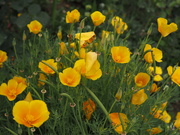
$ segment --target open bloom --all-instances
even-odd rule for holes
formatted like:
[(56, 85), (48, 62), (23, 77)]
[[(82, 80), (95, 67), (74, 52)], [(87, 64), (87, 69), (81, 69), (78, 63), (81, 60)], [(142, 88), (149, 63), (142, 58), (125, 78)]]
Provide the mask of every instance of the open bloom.
[[(42, 62), (39, 62), (39, 65), (38, 66), (41, 70), (42, 71), (48, 74), (53, 74), (56, 72), (48, 66), (44, 64), (45, 63), (47, 64), (51, 66), (57, 70), (57, 62), (54, 62), (54, 59), (50, 59), (48, 60), (42, 60)], [(43, 62), (45, 62), (43, 63), (42, 63)]]
[(154, 111), (150, 114), (153, 114), (154, 118), (157, 118), (165, 122), (165, 123), (169, 123), (171, 119), (171, 117), (167, 112), (167, 111), (162, 108), (159, 109), (155, 108), (151, 111)]
[(83, 110), (85, 114), (86, 119), (89, 120), (90, 119), (92, 114), (95, 110), (96, 109), (96, 105), (95, 105), (94, 101), (93, 101), (89, 98), (87, 101), (83, 102)]
[(64, 69), (62, 73), (59, 73), (59, 77), (60, 81), (63, 85), (66, 85), (71, 87), (75, 87), (80, 83), (81, 77), (80, 73), (78, 72), (74, 69), (70, 67), (65, 69)]
[(157, 62), (162, 62), (162, 58), (163, 56), (162, 51), (157, 48), (152, 48), (150, 44), (146, 44), (145, 49), (144, 47), (144, 52), (148, 50), (151, 50), (153, 52), (151, 53), (152, 52), (147, 52), (144, 56), (145, 61), (149, 63), (153, 63), (152, 53), (154, 57), (154, 60)]
[(80, 16), (80, 12), (76, 9), (72, 10), (71, 12), (69, 11), (67, 12), (66, 17), (66, 23), (72, 23), (79, 22)]
[(180, 112), (178, 112), (176, 116), (176, 121), (175, 119), (174, 125), (176, 128), (180, 128)]
[(28, 85), (26, 78), (24, 78), (20, 76), (14, 76), (13, 79), (17, 81), (18, 84), (21, 83), (25, 84), (27, 87)]
[(168, 66), (167, 70), (169, 75), (171, 76), (171, 80), (179, 86), (180, 86), (180, 66), (179, 66), (175, 68), (171, 67), (173, 66)]
[(102, 76), (102, 72), (100, 68), (100, 64), (98, 60), (97, 59), (97, 53), (93, 52), (90, 52), (86, 53), (85, 59), (81, 59), (76, 61), (74, 65), (74, 69), (79, 72), (79, 73), (87, 78), (92, 80), (96, 80)]
[[(118, 113), (114, 112), (116, 113), (110, 113), (109, 115), (112, 122), (112, 124), (114, 128), (115, 131), (119, 134), (123, 133), (124, 131), (125, 129), (126, 131), (128, 121), (129, 121), (126, 115), (127, 114), (122, 113)], [(122, 124), (123, 122), (123, 126), (122, 128)]]
[(111, 23), (112, 25), (115, 29), (118, 34), (120, 34), (124, 33), (125, 30), (127, 30), (128, 26), (125, 22), (123, 22), (122, 18), (121, 18), (117, 16), (115, 16), (114, 18), (113, 16)]
[[(162, 81), (163, 79), (161, 75), (162, 75), (162, 68), (158, 66), (155, 67), (155, 71), (154, 71), (154, 67), (151, 66), (148, 68), (152, 75), (154, 75), (154, 81)], [(156, 72), (155, 71), (156, 71)], [(155, 73), (154, 72), (155, 72)]]
[(158, 87), (156, 83), (153, 83), (151, 87), (150, 93), (153, 93), (158, 91), (160, 87)]
[(133, 95), (131, 101), (132, 104), (136, 105), (140, 105), (145, 102), (148, 98), (147, 94), (143, 91), (145, 90), (143, 89), (141, 90), (140, 90), (134, 94)]
[(19, 124), (21, 124), (27, 127), (40, 127), (43, 123), (49, 119), (49, 114), (50, 114), (48, 110), (47, 106), (45, 102), (40, 100), (36, 100), (28, 101), (23, 100), (21, 101), (16, 102), (13, 108), (13, 119)]
[(29, 31), (35, 34), (38, 34), (40, 31), (41, 33), (42, 25), (39, 21), (35, 20), (33, 21), (31, 21), (30, 24), (27, 25), (27, 26), (29, 29)]
[(148, 84), (150, 80), (150, 76), (146, 73), (141, 72), (137, 74), (134, 79), (135, 79), (136, 86), (140, 88), (144, 87)]
[(165, 37), (169, 35), (169, 34), (178, 30), (178, 28), (177, 24), (173, 23), (169, 24), (166, 23), (168, 23), (167, 19), (163, 18), (158, 18), (157, 20), (158, 26), (158, 30), (161, 34), (164, 38)]
[(95, 26), (97, 26), (104, 22), (106, 18), (106, 16), (104, 16), (101, 12), (97, 11), (96, 11), (91, 14), (91, 18)]
[(0, 51), (0, 67), (2, 67), (4, 61), (5, 62), (8, 58), (7, 53), (1, 50)]
[(8, 100), (12, 101), (13, 100), (26, 89), (27, 85), (23, 83), (18, 83), (16, 80), (12, 79), (11, 80), (10, 79), (6, 85), (6, 83), (2, 83), (0, 87), (0, 95), (3, 95), (7, 97), (8, 99)]
[(128, 50), (130, 49), (124, 46), (115, 46), (111, 48), (111, 51), (112, 57), (114, 61), (114, 62), (119, 63), (128, 63), (130, 60), (130, 56), (131, 52)]
[(155, 128), (149, 129), (146, 131), (150, 133), (150, 135), (152, 135), (157, 134), (162, 132), (162, 129), (158, 127), (153, 127)]
[(79, 33), (75, 34), (75, 38), (79, 40), (79, 43), (82, 48), (87, 46), (87, 44), (92, 43), (95, 39), (96, 36), (94, 32), (92, 31), (88, 32)]

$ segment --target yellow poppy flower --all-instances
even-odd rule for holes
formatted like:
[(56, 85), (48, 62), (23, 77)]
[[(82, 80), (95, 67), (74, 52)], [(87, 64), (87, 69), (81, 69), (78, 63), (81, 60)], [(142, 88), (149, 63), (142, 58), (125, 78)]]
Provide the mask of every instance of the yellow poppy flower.
[(154, 81), (162, 81), (163, 79), (161, 75), (162, 75), (162, 68), (158, 66), (155, 67), (156, 69), (156, 73), (154, 73), (154, 67), (150, 66), (149, 68), (148, 68), (152, 75), (154, 75)]
[(42, 27), (43, 27), (41, 23), (39, 21), (35, 20), (33, 21), (31, 21), (30, 24), (27, 25), (27, 26), (29, 29), (29, 31), (35, 34), (39, 34), (37, 33), (41, 32)]
[(150, 114), (153, 114), (154, 118), (157, 118), (165, 122), (165, 123), (169, 123), (171, 120), (171, 116), (166, 112), (168, 111), (164, 110), (161, 108), (157, 110), (156, 108), (153, 109), (153, 113)]
[[(44, 80), (44, 81), (48, 78), (42, 73), (40, 73), (39, 76), (39, 80)], [(41, 85), (45, 85), (45, 83), (41, 81), (38, 81), (38, 85), (40, 88)]]
[(79, 40), (79, 43), (82, 48), (87, 46), (88, 43), (92, 43), (94, 40), (96, 36), (94, 32), (92, 31), (88, 32), (80, 33), (75, 34), (75, 38)]
[(10, 79), (6, 85), (6, 83), (2, 83), (0, 87), (0, 95), (6, 96), (8, 99), (9, 100), (11, 101), (15, 99), (17, 96), (17, 95), (21, 94), (26, 88), (28, 86), (22, 83), (18, 83), (16, 80), (12, 79), (11, 80)]
[(48, 60), (41, 60), (43, 61), (38, 63), (40, 64), (38, 66), (41, 70), (42, 71), (45, 73), (49, 74), (53, 74), (56, 72), (53, 70), (48, 66), (42, 63), (43, 62), (53, 67), (57, 70), (57, 62), (54, 62), (54, 59), (50, 59)]
[(13, 76), (15, 77), (11, 78), (15, 80), (19, 83), (17, 84), (21, 83), (25, 84), (27, 87), (28, 85), (26, 78), (25, 78), (18, 76)]
[(5, 62), (8, 58), (7, 53), (1, 50), (0, 51), (0, 69), (2, 66), (4, 61)]
[(93, 22), (95, 26), (98, 26), (104, 22), (106, 18), (106, 16), (105, 16), (100, 12), (98, 11), (93, 12), (91, 15), (90, 15)]
[(140, 90), (134, 94), (133, 95), (131, 101), (132, 104), (136, 105), (140, 105), (144, 103), (148, 98), (147, 94), (143, 91), (145, 90), (143, 89), (141, 90)]
[(125, 22), (123, 22), (122, 18), (121, 18), (117, 16), (115, 16), (114, 18), (113, 16), (111, 23), (112, 25), (115, 29), (118, 34), (120, 34), (124, 33), (125, 30), (127, 30), (128, 26)]
[(45, 102), (40, 100), (34, 100), (30, 101), (19, 101), (14, 105), (12, 113), (13, 113), (14, 120), (19, 124), (21, 124), (27, 127), (40, 127), (43, 123), (49, 119), (49, 114), (50, 114), (48, 110), (47, 106)]
[[(148, 50), (151, 50), (154, 56), (155, 61), (160, 62), (162, 62), (162, 58), (163, 56), (162, 51), (157, 48), (152, 48), (150, 44), (146, 44), (145, 49), (144, 47), (144, 52)], [(149, 63), (153, 63), (153, 60), (151, 52), (147, 52), (144, 56), (145, 61)]]
[[(112, 122), (112, 124), (114, 128), (114, 129), (118, 134), (122, 134), (124, 131), (123, 132), (123, 128), (124, 126), (124, 130), (126, 130), (128, 121), (129, 121), (126, 115), (127, 114), (122, 113), (118, 113), (114, 112), (116, 113), (110, 113), (109, 115)], [(122, 128), (122, 124), (123, 122), (123, 127)]]
[(80, 83), (81, 77), (80, 73), (79, 73), (74, 69), (70, 67), (65, 69), (64, 69), (62, 73), (59, 73), (59, 77), (60, 81), (63, 85), (66, 85), (71, 87), (75, 87)]
[(140, 88), (144, 87), (148, 84), (150, 80), (150, 76), (146, 73), (141, 72), (137, 74), (134, 79), (135, 79), (136, 86)]
[(114, 61), (114, 62), (119, 63), (128, 63), (130, 60), (130, 56), (131, 52), (128, 50), (130, 49), (124, 46), (115, 46), (111, 48), (111, 51), (112, 57)]
[(173, 23), (172, 23), (168, 25), (167, 23), (168, 23), (167, 19), (163, 18), (159, 18), (157, 19), (158, 27), (158, 31), (160, 32), (163, 37), (165, 37), (169, 35), (169, 34), (178, 30), (178, 28), (177, 24)]
[(76, 9), (72, 10), (71, 12), (69, 11), (67, 12), (66, 17), (66, 23), (72, 23), (79, 22), (80, 16), (80, 12)]
[(179, 86), (180, 86), (180, 66), (179, 66), (175, 68), (171, 67), (173, 66), (168, 66), (167, 70), (169, 75), (171, 76), (171, 80)]
[(157, 134), (162, 132), (163, 130), (162, 129), (158, 127), (153, 127), (155, 128), (149, 129), (146, 131), (150, 133), (150, 135), (152, 135)]
[(90, 119), (92, 114), (96, 109), (96, 105), (95, 105), (94, 101), (93, 101), (89, 98), (87, 101), (83, 102), (83, 110), (85, 114), (86, 119), (89, 120)]
[(159, 90), (160, 87), (157, 87), (156, 83), (153, 83), (151, 87), (150, 93), (153, 93)]
[(176, 121), (175, 119), (174, 125), (175, 127), (180, 129), (180, 112), (178, 112), (176, 116)]
[(61, 55), (65, 54), (69, 54), (68, 50), (67, 49), (66, 44), (64, 42), (60, 42), (62, 43), (59, 43), (60, 47), (60, 53)]
[(86, 54), (85, 59), (81, 59), (76, 61), (74, 65), (74, 69), (87, 78), (92, 80), (96, 80), (102, 76), (102, 72), (100, 68), (100, 64), (97, 59), (97, 54), (94, 52), (89, 52), (87, 53)]

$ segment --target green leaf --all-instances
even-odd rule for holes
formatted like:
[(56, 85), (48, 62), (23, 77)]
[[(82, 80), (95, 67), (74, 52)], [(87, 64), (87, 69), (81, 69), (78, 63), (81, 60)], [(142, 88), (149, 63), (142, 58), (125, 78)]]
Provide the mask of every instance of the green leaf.
[(28, 15), (30, 14), (23, 14), (18, 18), (17, 18), (16, 22), (15, 22), (18, 27), (22, 28), (26, 26), (28, 24), (29, 24), (30, 21), (32, 21), (30, 16)]
[(2, 32), (0, 32), (0, 45), (7, 39), (7, 35)]
[(33, 15), (37, 15), (41, 10), (41, 7), (37, 4), (33, 4), (29, 6), (28, 9), (29, 14)]
[(45, 12), (41, 12), (34, 18), (39, 21), (43, 24), (43, 26), (47, 25), (50, 19), (49, 15)]

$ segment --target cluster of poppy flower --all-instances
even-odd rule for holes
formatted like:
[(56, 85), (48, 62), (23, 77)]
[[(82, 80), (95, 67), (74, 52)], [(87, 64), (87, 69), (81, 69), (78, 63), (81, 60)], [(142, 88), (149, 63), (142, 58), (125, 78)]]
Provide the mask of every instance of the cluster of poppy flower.
[[(63, 85), (71, 87), (75, 87), (81, 83), (81, 78), (82, 76), (88, 79), (95, 80), (99, 79), (103, 74), (100, 68), (100, 63), (98, 60), (98, 54), (92, 51), (86, 52), (85, 48), (91, 43), (95, 40), (96, 35), (94, 31), (86, 32), (77, 33), (73, 36), (77, 39), (79, 47), (79, 52), (74, 52), (80, 59), (74, 62), (74, 67), (67, 67), (61, 72), (58, 71), (58, 63), (54, 59), (42, 60), (38, 66), (41, 71), (46, 74), (40, 73), (39, 76), (39, 85), (45, 85), (44, 81), (47, 79), (45, 74), (52, 75), (57, 73), (60, 81)], [(14, 119), (17, 123), (22, 124), (28, 127), (32, 127), (33, 126), (38, 127), (42, 125), (49, 117), (49, 112), (47, 106), (45, 102), (40, 100), (33, 100), (29, 93), (25, 99), (26, 100), (19, 101), (14, 105), (13, 109), (13, 113)], [(159, 88), (154, 82), (151, 87), (146, 87), (149, 83), (152, 77), (155, 82), (161, 81), (163, 80), (161, 67), (155, 66), (157, 67), (148, 66), (147, 73), (143, 72), (139, 72), (134, 78), (134, 83), (136, 84), (137, 92), (134, 93), (131, 98), (131, 103), (134, 105), (140, 105), (144, 103), (149, 98), (145, 91), (149, 90), (151, 94), (159, 90)], [(4, 95), (11, 101), (15, 99), (17, 95), (21, 94), (28, 86), (28, 84), (24, 78), (20, 77), (14, 77), (13, 79), (9, 80), (7, 84), (5, 83), (1, 84), (0, 89), (0, 95)], [(110, 51), (112, 58), (115, 63), (129, 63), (131, 59), (131, 53), (128, 47), (124, 46), (113, 46)], [(114, 112), (109, 114), (113, 126), (115, 131), (120, 134), (124, 133), (124, 132), (128, 126), (129, 121), (127, 115), (123, 113)], [(148, 63), (152, 64), (154, 62), (162, 62), (163, 54), (161, 50), (157, 48), (153, 47), (149, 44), (146, 44), (144, 48), (144, 60)], [(178, 29), (176, 23), (167, 24), (167, 20), (164, 18), (157, 18), (158, 30), (161, 34), (162, 37), (166, 37), (171, 33), (176, 31)], [(151, 110), (151, 114), (156, 118), (160, 119), (166, 123), (170, 123), (171, 117), (165, 109), (167, 102), (161, 105), (161, 108), (155, 107)], [(116, 16), (112, 18), (111, 24), (114, 28), (118, 34), (122, 34), (126, 29), (127, 31), (128, 26), (120, 17)], [(94, 102), (90, 98), (83, 103), (83, 108), (85, 115), (88, 120), (91, 118), (92, 113), (96, 110), (96, 106)], [(180, 67), (175, 67), (169, 66), (167, 70), (173, 82), (180, 86)], [(90, 16), (94, 25), (95, 26), (99, 26), (105, 21), (106, 17), (100, 11), (94, 11)], [(79, 22), (80, 18), (80, 13), (76, 8), (75, 10), (67, 12), (66, 17), (66, 23), (74, 23)], [(29, 31), (35, 34), (41, 33), (42, 24), (36, 20), (27, 25)], [(8, 57), (6, 53), (0, 50), (0, 66), (2, 66), (2, 63), (6, 61)], [(65, 42), (60, 43), (60, 51), (61, 55), (68, 53)], [(154, 127), (154, 128), (146, 130), (152, 134), (159, 133), (163, 131), (158, 127)], [(180, 118), (178, 112), (174, 125), (176, 128), (180, 128)], [(108, 37), (109, 32), (104, 31), (104, 38)], [(120, 100), (122, 92), (116, 95), (117, 99)], [(70, 47), (75, 47), (74, 42), (70, 42)], [(61, 38), (61, 33), (57, 35)]]

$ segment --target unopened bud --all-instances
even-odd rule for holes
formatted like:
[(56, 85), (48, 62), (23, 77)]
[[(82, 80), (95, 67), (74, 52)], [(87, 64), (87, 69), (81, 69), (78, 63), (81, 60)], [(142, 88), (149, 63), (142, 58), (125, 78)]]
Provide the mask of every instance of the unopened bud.
[(23, 36), (22, 40), (25, 41), (27, 37), (26, 36), (25, 32), (23, 32)]
[(16, 41), (14, 37), (13, 39), (12, 44), (14, 47), (16, 45)]
[(151, 23), (151, 25), (148, 30), (147, 33), (147, 35), (150, 35), (152, 33), (152, 29), (153, 23)]
[(122, 90), (120, 89), (119, 88), (115, 96), (116, 100), (120, 101), (120, 100), (122, 96)]

